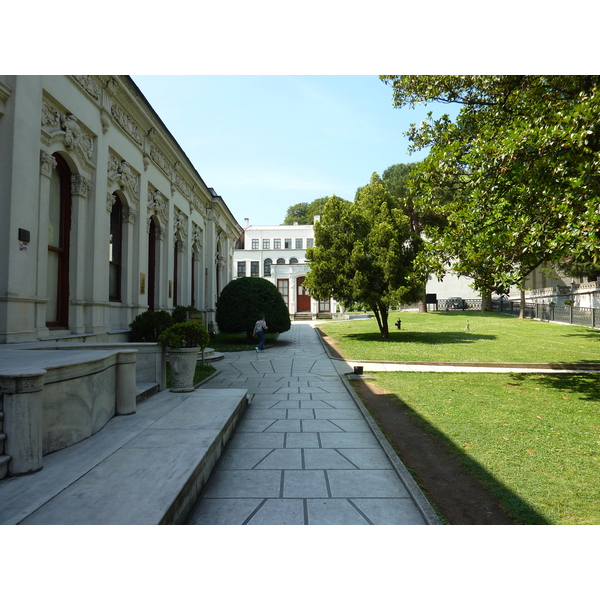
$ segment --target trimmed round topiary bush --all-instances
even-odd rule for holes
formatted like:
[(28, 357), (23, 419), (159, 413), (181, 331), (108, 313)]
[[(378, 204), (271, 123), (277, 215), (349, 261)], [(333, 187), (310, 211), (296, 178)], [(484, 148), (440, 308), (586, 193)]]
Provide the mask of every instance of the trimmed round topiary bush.
[(230, 281), (221, 292), (217, 305), (216, 318), (219, 329), (223, 332), (228, 333), (246, 332), (248, 338), (251, 339), (255, 323), (261, 315), (265, 315), (269, 333), (280, 333), (290, 330), (291, 322), (287, 306), (276, 286), (267, 280), (255, 277), (244, 277)]
[(191, 322), (183, 322), (174, 324), (161, 333), (158, 338), (158, 342), (161, 346), (173, 349), (186, 348), (199, 348), (201, 352), (209, 343), (210, 337), (204, 326), (200, 324)]
[(131, 330), (130, 339), (131, 342), (157, 342), (159, 335), (173, 323), (171, 315), (165, 311), (162, 310), (158, 311), (146, 311), (136, 316), (129, 326)]

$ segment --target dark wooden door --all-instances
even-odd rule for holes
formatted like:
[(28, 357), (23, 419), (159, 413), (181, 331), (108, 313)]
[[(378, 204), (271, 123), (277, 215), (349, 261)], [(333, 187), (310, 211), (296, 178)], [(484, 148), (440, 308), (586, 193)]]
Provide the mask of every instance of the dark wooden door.
[(301, 277), (297, 279), (297, 307), (296, 312), (310, 312), (311, 306), (311, 298), (307, 290), (303, 286), (305, 278)]

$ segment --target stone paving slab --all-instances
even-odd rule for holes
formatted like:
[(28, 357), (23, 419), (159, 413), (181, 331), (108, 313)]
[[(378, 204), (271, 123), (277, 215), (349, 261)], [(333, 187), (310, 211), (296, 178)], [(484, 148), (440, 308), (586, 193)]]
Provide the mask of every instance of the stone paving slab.
[(435, 513), (368, 414), (349, 385), (344, 382), (311, 325), (295, 323), (290, 331), (280, 335), (276, 346), (263, 353), (243, 352), (229, 355), (220, 362), (220, 377), (209, 382), (208, 386), (247, 387), (250, 404), (188, 520), (188, 524), (308, 525), (317, 524), (440, 524)]

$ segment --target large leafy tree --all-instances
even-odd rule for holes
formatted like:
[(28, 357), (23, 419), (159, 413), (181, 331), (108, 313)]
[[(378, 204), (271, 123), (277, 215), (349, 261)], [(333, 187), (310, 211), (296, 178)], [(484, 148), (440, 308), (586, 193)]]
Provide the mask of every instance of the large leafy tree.
[(309, 225), (313, 224), (315, 216), (320, 216), (325, 205), (328, 199), (327, 197), (323, 197), (310, 202), (304, 202), (293, 205), (288, 208), (283, 225), (292, 225), (296, 222), (300, 225)]
[(454, 269), (474, 277), (479, 290), (486, 293), (522, 283), (531, 271), (546, 261), (558, 260), (567, 255), (576, 262), (581, 256), (595, 264), (600, 261), (600, 212), (598, 206), (600, 185), (600, 76), (382, 76), (383, 81), (393, 86), (393, 106), (400, 107), (432, 102), (457, 103), (462, 107), (454, 122), (446, 115), (412, 126), (408, 133), (413, 149), (429, 149), (429, 156), (421, 162), (414, 180), (418, 198), (446, 218), (447, 226), (425, 228), (431, 242), (429, 256), (441, 268), (451, 260), (459, 259)]
[(360, 189), (356, 199), (352, 204), (333, 195), (325, 205), (320, 222), (315, 223), (315, 247), (306, 250), (311, 269), (305, 280), (305, 285), (314, 297), (322, 299), (332, 297), (341, 302), (360, 302), (368, 305), (375, 315), (383, 339), (389, 338), (388, 320), (389, 308), (401, 302), (410, 302), (418, 300), (422, 292), (422, 285), (412, 282), (413, 264), (421, 241), (411, 230), (409, 220), (400, 208), (396, 199), (386, 188), (378, 175), (374, 173), (369, 184)]
[[(421, 237), (427, 225), (443, 228), (446, 221), (436, 213), (425, 203), (419, 201), (415, 194), (415, 188), (411, 184), (411, 177), (417, 172), (418, 162), (406, 164), (402, 163), (394, 164), (386, 169), (382, 175), (382, 181), (386, 188), (395, 198), (400, 208), (409, 219), (412, 232)], [(425, 262), (421, 260), (422, 266), (420, 272), (423, 282), (423, 297), (419, 301), (419, 312), (427, 312), (425, 300), (425, 284), (430, 274)]]

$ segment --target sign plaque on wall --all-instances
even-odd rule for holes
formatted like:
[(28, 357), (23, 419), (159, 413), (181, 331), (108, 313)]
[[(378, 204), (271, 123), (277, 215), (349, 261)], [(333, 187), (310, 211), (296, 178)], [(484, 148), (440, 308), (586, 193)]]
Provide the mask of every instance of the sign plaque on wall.
[(146, 277), (145, 273), (140, 273), (140, 294), (145, 294), (146, 288)]

